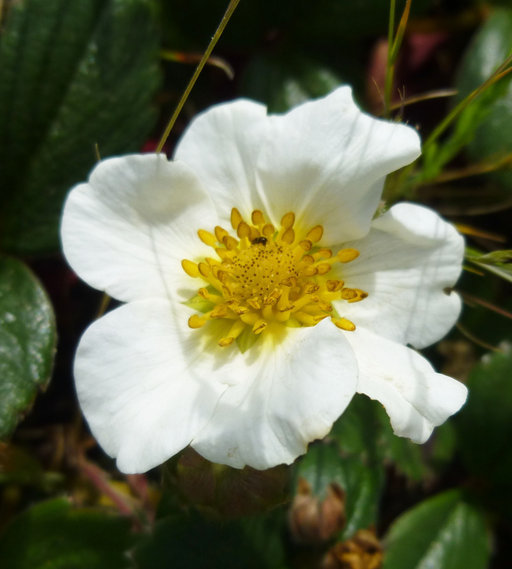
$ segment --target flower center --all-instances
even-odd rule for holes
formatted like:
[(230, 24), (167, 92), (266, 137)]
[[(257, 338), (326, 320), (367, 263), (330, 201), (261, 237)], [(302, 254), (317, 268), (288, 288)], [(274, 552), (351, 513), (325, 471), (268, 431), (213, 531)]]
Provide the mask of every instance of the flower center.
[(320, 224), (301, 234), (294, 229), (295, 215), (292, 211), (283, 215), (279, 229), (267, 222), (261, 210), (252, 211), (250, 224), (246, 221), (235, 207), (231, 213), (231, 225), (236, 233), (236, 237), (220, 226), (215, 227), (214, 234), (200, 228), (198, 237), (215, 251), (216, 257), (207, 257), (198, 263), (186, 259), (182, 261), (182, 267), (189, 276), (202, 279), (207, 286), (199, 288), (197, 295), (189, 303), (199, 308), (203, 313), (190, 316), (188, 323), (191, 328), (200, 328), (212, 320), (228, 320), (233, 322), (227, 333), (220, 338), (219, 345), (223, 347), (230, 345), (243, 334), (249, 333), (255, 338), (276, 325), (297, 327), (314, 325), (329, 316), (336, 326), (347, 331), (355, 330), (354, 323), (338, 314), (332, 303), (341, 300), (351, 303), (360, 301), (367, 297), (367, 293), (359, 289), (345, 287), (343, 280), (328, 277), (334, 265), (348, 263), (358, 257), (359, 252), (353, 248), (342, 249), (333, 255), (333, 250), (317, 246), (323, 235), (323, 228)]

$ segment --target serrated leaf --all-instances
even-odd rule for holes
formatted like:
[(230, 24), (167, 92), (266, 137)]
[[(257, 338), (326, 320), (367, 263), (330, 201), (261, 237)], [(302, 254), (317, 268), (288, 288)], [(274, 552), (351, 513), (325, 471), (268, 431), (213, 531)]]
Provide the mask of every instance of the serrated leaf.
[(280, 517), (256, 517), (236, 522), (220, 523), (204, 519), (196, 514), (173, 516), (158, 522), (152, 535), (139, 544), (135, 552), (136, 569), (166, 569), (170, 566), (174, 569), (240, 569), (281, 569), (284, 565), (284, 553), (280, 535), (282, 528)]
[(460, 491), (449, 491), (427, 500), (402, 515), (391, 527), (385, 539), (386, 547), (383, 569), (486, 569), (490, 551), (486, 525), (482, 513), (464, 500)]
[(44, 389), (49, 381), (52, 367), (56, 338), (55, 322), (52, 307), (40, 283), (29, 269), (21, 262), (11, 258), (0, 257), (0, 438), (6, 437), (15, 427), (21, 415), (29, 409), (39, 389)]
[(74, 510), (66, 500), (58, 499), (38, 504), (21, 514), (8, 525), (0, 536), (0, 557), (3, 566), (14, 569), (127, 569), (131, 565), (127, 557), (127, 551), (133, 544), (133, 538), (130, 534), (130, 521), (125, 518), (116, 517), (88, 509)]
[(157, 50), (158, 40), (151, 0), (27, 0), (13, 3), (0, 42), (0, 153), (2, 181), (0, 236), (4, 250), (24, 254), (58, 250), (58, 225), (64, 195), (72, 185), (85, 179), (95, 161), (95, 144), (103, 157), (138, 149), (155, 121), (151, 102), (159, 81)]

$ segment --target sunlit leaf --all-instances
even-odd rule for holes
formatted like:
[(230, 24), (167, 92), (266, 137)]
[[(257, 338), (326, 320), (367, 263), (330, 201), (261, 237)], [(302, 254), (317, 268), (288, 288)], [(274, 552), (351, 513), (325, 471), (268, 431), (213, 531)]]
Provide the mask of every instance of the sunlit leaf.
[(391, 527), (385, 539), (386, 551), (383, 569), (486, 569), (490, 552), (490, 546), (485, 521), (481, 512), (464, 500), (460, 491), (449, 491), (421, 503), (401, 516)]

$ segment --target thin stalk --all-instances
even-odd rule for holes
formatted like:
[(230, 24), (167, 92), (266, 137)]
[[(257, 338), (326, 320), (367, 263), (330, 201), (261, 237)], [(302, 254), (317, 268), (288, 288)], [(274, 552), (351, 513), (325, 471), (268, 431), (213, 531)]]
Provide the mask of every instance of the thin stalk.
[(391, 100), (391, 95), (394, 73), (394, 66), (392, 60), (392, 48), (394, 33), (394, 26), (396, 7), (396, 0), (390, 0), (390, 7), (388, 27), (388, 46), (385, 83), (384, 102), (384, 115), (389, 117)]
[(240, 0), (231, 0), (222, 19), (206, 50), (201, 59), (179, 102), (164, 131), (156, 149), (157, 153), (161, 152), (178, 117), (196, 82), (203, 68), (209, 59), (214, 48), (221, 36), (226, 26), (239, 3)]

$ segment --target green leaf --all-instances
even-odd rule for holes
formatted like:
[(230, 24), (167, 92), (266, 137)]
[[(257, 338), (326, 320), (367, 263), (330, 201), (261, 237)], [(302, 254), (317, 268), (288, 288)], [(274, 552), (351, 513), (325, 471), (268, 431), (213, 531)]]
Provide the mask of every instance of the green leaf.
[(340, 85), (343, 81), (330, 69), (309, 58), (295, 55), (283, 55), (278, 57), (262, 56), (254, 58), (248, 66), (242, 79), (242, 94), (251, 98), (261, 101), (267, 105), (270, 112), (283, 112), (312, 98), (316, 98), (327, 94)]
[(330, 436), (335, 438), (344, 452), (364, 457), (368, 464), (379, 464), (385, 461), (393, 464), (397, 471), (416, 481), (420, 480), (429, 472), (422, 455), (421, 446), (413, 443), (409, 440), (395, 435), (392, 429), (388, 415), (381, 404), (361, 395), (356, 395), (345, 412), (335, 424)]
[(114, 517), (97, 511), (85, 509), (74, 511), (66, 500), (57, 499), (38, 504), (20, 515), (11, 522), (0, 536), (0, 557), (3, 566), (14, 569), (125, 569), (130, 567), (126, 552), (134, 542), (130, 534), (130, 522), (127, 518)]
[(51, 304), (38, 280), (24, 264), (12, 258), (0, 257), (0, 438), (6, 437), (15, 427), (21, 415), (29, 409), (39, 389), (44, 389), (50, 379), (56, 340), (55, 322)]
[(490, 546), (485, 521), (480, 511), (465, 501), (460, 491), (449, 491), (427, 500), (402, 515), (391, 527), (385, 539), (386, 551), (383, 569), (485, 569), (489, 558)]
[(135, 559), (137, 569), (213, 569), (279, 569), (284, 567), (284, 553), (280, 535), (282, 531), (282, 521), (280, 515), (251, 518), (235, 522), (218, 523), (204, 519), (196, 514), (172, 516), (157, 523), (152, 535), (139, 544), (135, 552)]
[(327, 487), (332, 483), (339, 485), (345, 492), (346, 525), (343, 531), (345, 538), (352, 536), (359, 529), (366, 528), (375, 523), (383, 480), (383, 469), (378, 463), (370, 466), (359, 456), (342, 456), (337, 445), (331, 444), (319, 443), (311, 446), (306, 456), (299, 462), (296, 473), (297, 478), (304, 478), (308, 483), (313, 493), (321, 500), (325, 499)]
[[(468, 143), (467, 149), (470, 158), (478, 162), (493, 161), (512, 151), (512, 75), (506, 77), (490, 87), (461, 114), (457, 128), (464, 143)], [(496, 9), (474, 37), (464, 56), (458, 71), (456, 85), (461, 99), (482, 84), (512, 52), (512, 9), (508, 8)], [(512, 189), (512, 172), (503, 170), (488, 174), (492, 179), (508, 189)]]
[(103, 157), (139, 149), (154, 122), (153, 97), (159, 82), (158, 57), (158, 39), (151, 0), (27, 0), (12, 3), (5, 29), (0, 38), (0, 155), (3, 187), (0, 199), (0, 239), (3, 250), (23, 254), (58, 250), (58, 224), (65, 193), (72, 185), (84, 180), (96, 160), (95, 144)]
[(475, 479), (475, 486), (484, 502), (491, 508), (499, 510), (511, 520), (512, 502), (512, 453), (510, 449), (510, 441), (512, 437), (512, 424), (510, 420), (512, 413), (512, 351), (504, 354), (497, 353), (486, 356), (472, 371), (468, 381), (469, 395), (467, 403), (455, 420), (458, 438), (458, 445), (466, 467)]

